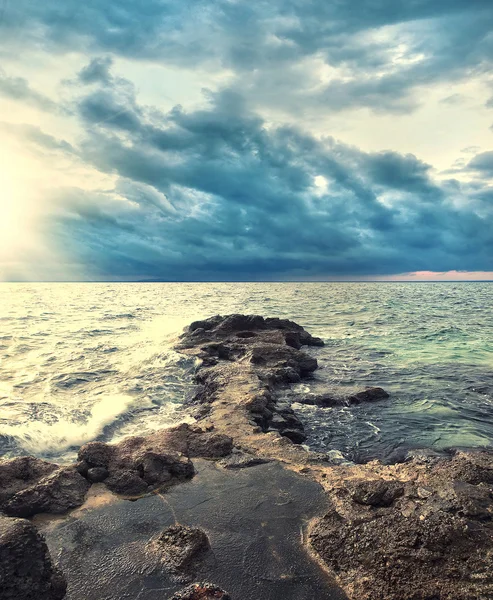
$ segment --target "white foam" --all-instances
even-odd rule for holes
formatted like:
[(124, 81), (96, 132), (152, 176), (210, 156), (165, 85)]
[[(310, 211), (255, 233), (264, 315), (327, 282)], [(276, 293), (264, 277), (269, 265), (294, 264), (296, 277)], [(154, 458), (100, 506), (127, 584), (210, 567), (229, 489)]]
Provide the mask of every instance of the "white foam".
[(130, 395), (108, 395), (92, 407), (89, 417), (86, 422), (76, 422), (69, 419), (61, 419), (54, 423), (45, 423), (41, 421), (31, 421), (18, 425), (0, 425), (0, 435), (13, 438), (20, 447), (28, 453), (36, 455), (44, 455), (52, 453), (59, 453), (73, 447), (77, 447), (95, 439), (102, 433), (105, 427), (127, 411), (134, 400)]

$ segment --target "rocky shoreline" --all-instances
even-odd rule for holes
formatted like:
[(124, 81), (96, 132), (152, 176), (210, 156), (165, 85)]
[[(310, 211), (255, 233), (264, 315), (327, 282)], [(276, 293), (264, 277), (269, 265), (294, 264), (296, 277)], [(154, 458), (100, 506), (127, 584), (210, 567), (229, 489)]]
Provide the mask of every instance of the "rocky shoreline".
[[(68, 584), (68, 600), (99, 598), (157, 599), (256, 598), (350, 598), (356, 600), (479, 600), (493, 598), (493, 454), (488, 451), (458, 451), (445, 458), (424, 452), (392, 466), (373, 461), (364, 465), (333, 464), (327, 455), (311, 452), (303, 444), (306, 438), (303, 425), (287, 402), (280, 400), (280, 390), (313, 374), (318, 361), (302, 348), (324, 344), (293, 321), (249, 315), (232, 315), (193, 322), (181, 337), (176, 349), (200, 360), (196, 371), (197, 393), (192, 402), (196, 425), (185, 424), (146, 436), (128, 438), (116, 445), (94, 442), (81, 447), (76, 465), (60, 466), (28, 456), (0, 461), (0, 598), (57, 600), (65, 595), (65, 579), (51, 559), (45, 543), (30, 519), (37, 522), (54, 557), (63, 547), (62, 566)], [(297, 509), (285, 518), (298, 520), (303, 539), (284, 540), (282, 531), (272, 531), (277, 566), (272, 576), (264, 572), (272, 557), (261, 559), (266, 541), (259, 521), (256, 547), (245, 549), (240, 538), (249, 539), (248, 523), (258, 523), (255, 493), (276, 506), (275, 480), (290, 480), (285, 500)], [(85, 548), (89, 570), (109, 552), (122, 553), (124, 563), (139, 565), (136, 573), (125, 570), (114, 590), (103, 591), (95, 581), (84, 584), (78, 545)], [(223, 494), (237, 495), (243, 514), (224, 506), (240, 536), (230, 542), (231, 556), (218, 565), (219, 540), (227, 529), (214, 507), (222, 505), (202, 473), (218, 484)], [(183, 492), (202, 495), (207, 488), (207, 497), (197, 519), (201, 527), (175, 520), (163, 529), (158, 529), (164, 500), (176, 498), (172, 513), (183, 513)], [(298, 400), (319, 406), (381, 401), (389, 397), (382, 388), (370, 388), (340, 399), (330, 393), (306, 396)], [(123, 523), (136, 534), (125, 542), (115, 541), (110, 519)], [(311, 574), (307, 583), (299, 573), (294, 579), (285, 574), (298, 565)], [(109, 585), (121, 564), (117, 561), (100, 578)], [(242, 548), (237, 577), (230, 577), (236, 548)], [(248, 586), (248, 572), (259, 563), (254, 590)], [(138, 505), (147, 509), (145, 524), (131, 512)], [(35, 551), (37, 567), (28, 574), (26, 568)], [(280, 507), (266, 512), (272, 520), (284, 512)], [(318, 571), (310, 555), (323, 567), (329, 577)], [(180, 589), (191, 577), (201, 582)], [(249, 488), (242, 496), (239, 479)], [(291, 568), (285, 559), (297, 555)], [(216, 537), (210, 539), (206, 532), (208, 525)], [(139, 529), (150, 535), (144, 542)], [(96, 522), (100, 537), (93, 538)]]

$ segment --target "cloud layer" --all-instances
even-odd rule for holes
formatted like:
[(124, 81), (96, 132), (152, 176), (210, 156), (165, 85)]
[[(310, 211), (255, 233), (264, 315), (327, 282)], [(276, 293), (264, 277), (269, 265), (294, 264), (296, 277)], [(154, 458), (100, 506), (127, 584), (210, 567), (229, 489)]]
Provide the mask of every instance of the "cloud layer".
[[(67, 137), (57, 121), (48, 131), (41, 116), (28, 123), (4, 123), (3, 132), (22, 141), (32, 154), (66, 165), (71, 172), (83, 170), (106, 184), (86, 185), (78, 179), (71, 185), (53, 185), (46, 195), (38, 227), (47, 245), (58, 251), (59, 261), (76, 266), (88, 278), (191, 280), (312, 279), (339, 276), (389, 275), (417, 271), (493, 271), (493, 152), (478, 152), (451, 171), (453, 178), (438, 177), (433, 167), (413, 155), (390, 150), (369, 152), (304, 126), (304, 116), (361, 109), (391, 115), (409, 114), (426, 101), (427, 86), (479, 77), (489, 86), (493, 52), (491, 3), (481, 0), (381, 2), (245, 2), (232, 0), (185, 2), (153, 0), (74, 3), (50, 0), (36, 5), (22, 0), (5, 12), (3, 22), (8, 42), (3, 52), (13, 68), (21, 31), (25, 45), (40, 56), (63, 57), (74, 53), (84, 59), (69, 79), (61, 78), (56, 102), (23, 77), (0, 72), (0, 95), (74, 124), (76, 132)], [(161, 64), (194, 72), (225, 73), (219, 83), (185, 106), (177, 105), (170, 109), (140, 101), (138, 87), (126, 75), (122, 61), (140, 61), (142, 69)], [(460, 106), (464, 96), (450, 93), (442, 102)], [(4, 271), (9, 278), (23, 277), (18, 263)]]

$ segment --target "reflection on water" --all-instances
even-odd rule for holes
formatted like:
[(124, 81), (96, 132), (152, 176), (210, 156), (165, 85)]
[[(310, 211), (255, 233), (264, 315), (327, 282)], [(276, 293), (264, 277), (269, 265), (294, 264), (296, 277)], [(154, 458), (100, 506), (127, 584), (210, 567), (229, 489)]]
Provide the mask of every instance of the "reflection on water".
[(191, 392), (190, 373), (194, 365), (171, 349), (178, 334), (188, 322), (215, 314), (240, 312), (292, 318), (326, 340), (326, 346), (315, 351), (321, 367), (313, 380), (303, 383), (305, 390), (329, 389), (341, 393), (367, 385), (381, 385), (392, 394), (391, 400), (355, 408), (322, 409), (298, 406), (308, 429), (310, 445), (318, 449), (336, 449), (357, 460), (388, 455), (402, 446), (431, 446), (439, 449), (449, 446), (490, 444), (493, 433), (493, 318), (491, 314), (491, 283), (352, 283), (154, 284), (0, 284), (0, 452), (7, 454), (27, 452), (54, 458), (70, 458), (79, 444), (97, 438), (109, 440), (166, 426), (188, 417), (182, 403)]

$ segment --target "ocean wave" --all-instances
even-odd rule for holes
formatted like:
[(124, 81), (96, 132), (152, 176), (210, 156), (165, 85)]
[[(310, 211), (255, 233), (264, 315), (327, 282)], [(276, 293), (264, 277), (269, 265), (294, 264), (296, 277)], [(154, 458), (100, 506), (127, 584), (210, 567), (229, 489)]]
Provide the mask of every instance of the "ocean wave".
[(48, 423), (41, 421), (29, 421), (19, 425), (0, 425), (0, 435), (13, 440), (18, 447), (30, 454), (41, 456), (46, 456), (52, 454), (59, 454), (70, 449), (78, 447), (99, 437), (107, 426), (126, 413), (136, 398), (126, 395), (114, 395), (106, 397), (92, 407), (86, 421), (73, 420), (69, 417), (60, 419), (53, 423)]

